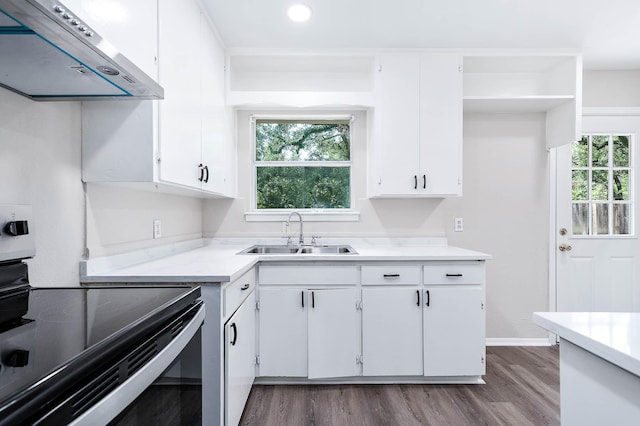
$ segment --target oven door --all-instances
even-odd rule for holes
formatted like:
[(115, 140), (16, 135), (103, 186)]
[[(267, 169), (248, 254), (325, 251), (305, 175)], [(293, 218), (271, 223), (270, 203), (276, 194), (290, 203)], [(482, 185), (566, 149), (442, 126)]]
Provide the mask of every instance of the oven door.
[(144, 361), (144, 352), (138, 354), (141, 363), (147, 362), (142, 368), (108, 395), (95, 403), (79, 417), (73, 421), (71, 425), (94, 425), (98, 424), (129, 425), (149, 424), (158, 425), (199, 425), (202, 421), (202, 410), (201, 329), (204, 319), (204, 309), (202, 305), (198, 312), (170, 343), (150, 360)]

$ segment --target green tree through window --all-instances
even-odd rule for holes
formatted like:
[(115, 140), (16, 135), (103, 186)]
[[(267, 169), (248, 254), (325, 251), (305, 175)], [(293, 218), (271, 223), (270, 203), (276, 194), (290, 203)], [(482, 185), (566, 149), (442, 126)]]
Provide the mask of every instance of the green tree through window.
[(351, 209), (351, 159), (350, 124), (348, 120), (275, 120), (257, 119), (255, 126), (255, 153), (256, 209)]

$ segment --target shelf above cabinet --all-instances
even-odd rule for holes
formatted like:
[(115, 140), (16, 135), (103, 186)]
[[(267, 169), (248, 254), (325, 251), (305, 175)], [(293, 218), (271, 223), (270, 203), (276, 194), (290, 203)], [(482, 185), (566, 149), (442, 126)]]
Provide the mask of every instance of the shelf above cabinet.
[(561, 96), (518, 96), (514, 97), (498, 96), (464, 96), (463, 101), (463, 108), (465, 113), (470, 112), (505, 113), (536, 112), (545, 112), (563, 104), (567, 102), (575, 100), (575, 96), (571, 95), (563, 95)]

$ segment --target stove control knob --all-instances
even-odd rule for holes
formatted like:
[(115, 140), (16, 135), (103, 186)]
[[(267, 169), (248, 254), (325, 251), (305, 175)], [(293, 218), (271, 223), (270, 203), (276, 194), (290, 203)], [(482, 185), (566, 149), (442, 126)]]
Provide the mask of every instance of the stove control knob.
[(4, 232), (10, 235), (14, 236), (18, 236), (25, 235), (29, 234), (28, 223), (27, 221), (10, 221), (5, 224), (4, 228)]
[(5, 355), (3, 361), (6, 366), (17, 368), (24, 367), (28, 365), (29, 359), (29, 351), (27, 350), (17, 349), (12, 351)]

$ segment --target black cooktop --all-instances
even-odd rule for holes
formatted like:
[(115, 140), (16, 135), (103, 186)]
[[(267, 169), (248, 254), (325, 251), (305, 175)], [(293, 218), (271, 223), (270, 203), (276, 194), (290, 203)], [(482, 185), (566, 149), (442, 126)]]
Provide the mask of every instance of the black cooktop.
[[(139, 337), (148, 328), (174, 315), (192, 304), (200, 295), (200, 288), (171, 287), (31, 288), (27, 286), (13, 290), (15, 302), (0, 304), (0, 318), (15, 317), (0, 324), (0, 415), (17, 395), (24, 394), (68, 376), (69, 372), (98, 358), (105, 351)], [(20, 312), (24, 304), (26, 313)], [(1, 311), (13, 311), (5, 314)]]

